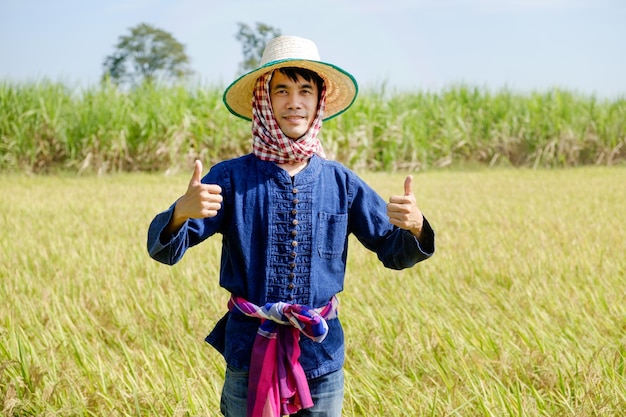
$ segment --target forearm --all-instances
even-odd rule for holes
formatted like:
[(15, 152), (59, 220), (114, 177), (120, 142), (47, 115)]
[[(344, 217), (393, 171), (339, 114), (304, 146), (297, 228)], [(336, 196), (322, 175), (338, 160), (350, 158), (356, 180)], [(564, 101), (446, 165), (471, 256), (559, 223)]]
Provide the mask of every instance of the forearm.
[(409, 230), (397, 228), (385, 241), (382, 248), (377, 252), (379, 258), (387, 268), (396, 269), (403, 269), (413, 267), (414, 265), (431, 257), (434, 252), (434, 232), (430, 226), (425, 218), (421, 230), (419, 239), (412, 233)]
[(170, 220), (163, 230), (163, 233), (171, 236), (177, 234), (181, 228), (189, 218), (183, 215), (180, 215), (180, 210), (177, 210), (177, 203), (174, 207)]
[(170, 209), (157, 215), (150, 224), (148, 231), (147, 248), (149, 253), (152, 258), (162, 263), (169, 265), (173, 265), (181, 259), (187, 248), (189, 240), (187, 237), (188, 232), (181, 230), (185, 222), (177, 227), (172, 227), (173, 223), (173, 206)]
[(409, 229), (410, 232), (420, 243), (423, 238), (424, 240), (423, 232), (425, 220), (424, 216), (422, 214), (422, 221), (418, 228), (415, 228)]
[(417, 236), (412, 230), (411, 233), (417, 238), (420, 251), (429, 257), (434, 253), (435, 249), (435, 235), (434, 231), (425, 217), (424, 216), (422, 226), (418, 232), (419, 236)]

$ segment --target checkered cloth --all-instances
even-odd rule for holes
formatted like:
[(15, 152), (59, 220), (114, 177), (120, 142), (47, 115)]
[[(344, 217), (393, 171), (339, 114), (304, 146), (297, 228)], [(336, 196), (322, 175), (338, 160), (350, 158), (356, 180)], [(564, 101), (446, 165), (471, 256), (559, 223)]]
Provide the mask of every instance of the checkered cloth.
[(258, 78), (253, 92), (252, 105), (253, 121), (252, 119), (253, 152), (259, 159), (279, 163), (289, 163), (307, 161), (314, 153), (326, 158), (323, 149), (317, 136), (321, 128), (326, 96), (326, 88), (323, 86), (315, 119), (304, 136), (296, 140), (291, 139), (282, 132), (273, 114), (270, 97), (270, 82), (274, 71), (270, 71)]
[(337, 317), (338, 300), (334, 295), (326, 306), (316, 309), (306, 306), (281, 302), (268, 303), (261, 307), (233, 294), (228, 303), (229, 311), (261, 319), (261, 323), (254, 342), (249, 373), (247, 409), (247, 417), (278, 417), (295, 413), (300, 409), (312, 407), (313, 404), (305, 374), (299, 362), (300, 350), (299, 344), (300, 332), (319, 344), (325, 339), (328, 331), (327, 320)]

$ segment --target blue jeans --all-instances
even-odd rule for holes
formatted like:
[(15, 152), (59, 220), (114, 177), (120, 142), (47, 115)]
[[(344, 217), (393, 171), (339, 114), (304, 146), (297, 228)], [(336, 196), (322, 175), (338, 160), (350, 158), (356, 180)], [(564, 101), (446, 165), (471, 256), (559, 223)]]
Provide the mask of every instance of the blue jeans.
[[(303, 417), (340, 417), (342, 411), (344, 378), (343, 369), (339, 370), (320, 377), (308, 380), (309, 387), (314, 404), (312, 408), (304, 409), (293, 415)], [(227, 366), (224, 385), (222, 393), (220, 410), (225, 417), (246, 417), (246, 410), (248, 383), (248, 372), (240, 370)]]

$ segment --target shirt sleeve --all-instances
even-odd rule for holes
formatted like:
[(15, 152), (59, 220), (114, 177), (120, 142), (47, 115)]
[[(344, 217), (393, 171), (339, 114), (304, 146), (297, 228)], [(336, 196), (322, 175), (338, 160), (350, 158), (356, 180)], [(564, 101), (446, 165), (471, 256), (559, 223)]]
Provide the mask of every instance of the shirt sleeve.
[[(176, 234), (169, 234), (165, 230), (172, 217), (175, 205), (175, 202), (167, 210), (160, 213), (153, 219), (148, 229), (147, 244), (147, 249), (150, 256), (154, 259), (162, 263), (169, 265), (173, 265), (180, 261), (185, 253), (189, 248), (198, 244), (219, 231), (224, 217), (225, 203), (215, 217), (203, 219), (188, 219), (181, 227)], [(202, 183), (209, 184), (219, 184), (222, 188), (223, 195), (227, 193), (227, 176), (222, 173), (217, 173), (218, 169), (213, 169), (202, 179)]]
[(380, 195), (359, 178), (355, 177), (353, 181), (352, 193), (353, 197), (350, 212), (350, 225), (351, 231), (364, 246), (376, 253), (379, 259), (385, 267), (393, 269), (402, 269), (409, 268), (433, 255), (435, 248), (435, 234), (429, 222), (425, 219), (422, 233), (421, 242), (408, 231), (395, 226), (390, 223), (387, 214), (387, 205)]

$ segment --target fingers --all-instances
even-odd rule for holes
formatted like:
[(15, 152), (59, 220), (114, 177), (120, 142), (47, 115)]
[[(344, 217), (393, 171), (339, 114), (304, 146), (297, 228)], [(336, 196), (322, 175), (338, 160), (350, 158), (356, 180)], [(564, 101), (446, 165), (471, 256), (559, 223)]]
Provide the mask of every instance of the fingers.
[(423, 221), (423, 216), (417, 205), (412, 186), (413, 176), (409, 175), (405, 178), (404, 185), (404, 195), (396, 195), (391, 197), (387, 206), (387, 213), (390, 223), (403, 229), (408, 230), (415, 236), (419, 238), (421, 232)]
[(404, 185), (404, 194), (405, 196), (409, 196), (413, 195), (412, 184), (412, 179), (413, 179), (412, 175), (408, 175), (405, 180)]
[(404, 184), (404, 195), (392, 195), (389, 200), (389, 204), (387, 204), (387, 214), (395, 225), (403, 226), (405, 222), (413, 222), (413, 217), (419, 216), (419, 211), (413, 191), (412, 185), (413, 177), (412, 175), (408, 175), (405, 179)]
[(221, 207), (222, 198), (220, 194), (215, 194), (207, 193), (205, 198), (201, 199), (200, 204), (199, 215), (196, 217), (201, 218), (212, 217), (216, 216)]
[(203, 168), (203, 164), (200, 160), (196, 160), (195, 163), (194, 171), (192, 175), (192, 177), (190, 181), (190, 185), (195, 185), (201, 182)]
[(221, 207), (223, 199), (221, 195), (222, 189), (218, 184), (206, 184), (202, 183), (203, 164), (200, 160), (196, 160), (194, 166), (194, 170), (189, 182), (188, 188), (185, 194), (177, 201), (176, 206), (177, 213), (180, 218), (204, 218), (216, 216)]
[[(208, 200), (215, 199), (215, 197), (209, 197), (212, 195), (219, 195), (222, 191), (221, 187), (216, 184), (204, 184), (200, 181), (202, 181), (203, 164), (199, 159), (195, 161), (194, 171), (190, 180), (188, 189), (188, 193), (191, 192), (199, 195), (201, 200)], [(221, 202), (221, 196), (217, 199)]]
[(415, 199), (412, 186), (413, 176), (409, 174), (405, 179), (403, 189), (404, 187), (404, 191), (403, 195), (394, 195), (390, 197), (389, 202), (396, 204), (415, 204)]

